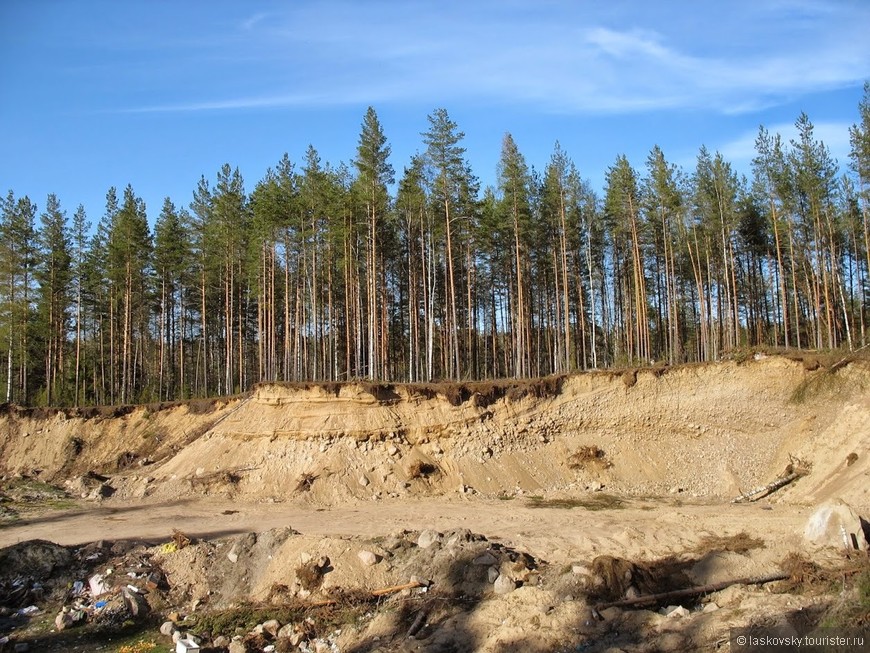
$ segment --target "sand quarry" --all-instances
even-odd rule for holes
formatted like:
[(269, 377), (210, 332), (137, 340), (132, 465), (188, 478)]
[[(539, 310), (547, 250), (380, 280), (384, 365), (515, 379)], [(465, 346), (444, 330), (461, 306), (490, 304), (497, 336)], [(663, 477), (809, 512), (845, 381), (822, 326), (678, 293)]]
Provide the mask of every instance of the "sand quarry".
[(864, 518), (870, 518), (870, 365), (867, 361), (752, 355), (716, 364), (585, 373), (533, 381), (441, 385), (363, 384), (262, 385), (248, 395), (222, 400), (133, 407), (55, 411), (4, 406), (0, 421), (0, 472), (3, 476), (0, 530), (0, 650), (115, 651), (633, 651), (732, 650), (731, 628), (775, 628), (799, 634), (842, 623), (868, 629), (870, 581)]

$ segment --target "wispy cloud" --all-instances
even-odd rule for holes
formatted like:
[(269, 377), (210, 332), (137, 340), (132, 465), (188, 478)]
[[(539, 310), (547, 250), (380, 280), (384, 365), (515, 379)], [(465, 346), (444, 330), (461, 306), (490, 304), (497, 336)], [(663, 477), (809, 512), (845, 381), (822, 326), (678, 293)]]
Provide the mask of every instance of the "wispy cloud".
[(212, 72), (215, 82), (206, 97), (183, 98), (183, 89), (174, 92), (179, 99), (137, 108), (149, 112), (238, 110), (288, 106), (327, 106), (359, 101), (445, 103), (457, 98), (502, 104), (530, 104), (550, 112), (627, 112), (671, 108), (715, 110), (724, 113), (750, 112), (806, 93), (859, 84), (870, 70), (870, 41), (864, 32), (870, 21), (870, 4), (787, 2), (756, 9), (747, 1), (742, 8), (755, 16), (741, 16), (746, 34), (734, 33), (734, 24), (706, 9), (707, 34), (697, 35), (685, 16), (671, 9), (637, 16), (620, 15), (571, 2), (555, 1), (534, 12), (515, 4), (493, 2), (432, 6), (416, 3), (366, 2), (300, 3), (278, 13), (257, 13), (236, 23), (243, 30), (227, 36), (236, 63)]

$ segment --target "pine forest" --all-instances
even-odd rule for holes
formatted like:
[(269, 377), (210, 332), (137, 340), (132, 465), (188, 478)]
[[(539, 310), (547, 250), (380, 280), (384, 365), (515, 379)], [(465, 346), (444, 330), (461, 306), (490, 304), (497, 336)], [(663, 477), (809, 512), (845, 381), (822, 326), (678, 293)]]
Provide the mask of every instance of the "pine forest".
[(618, 155), (606, 172), (604, 188), (596, 192), (557, 143), (542, 170), (529, 165), (511, 135), (504, 135), (494, 185), (482, 188), (467, 159), (463, 132), (443, 108), (430, 113), (418, 152), (398, 173), (390, 163), (391, 148), (374, 108), (364, 114), (352, 161), (335, 165), (322, 160), (313, 146), (296, 162), (286, 154), (253, 185), (229, 164), (200, 179), (187, 204), (147, 208), (132, 186), (108, 189), (100, 217), (63, 207), (60, 198), (49, 194), (42, 206), (10, 190), (0, 202), (0, 355), (5, 366), (0, 382), (3, 401), (26, 405), (108, 405), (165, 401), (239, 393), (262, 381), (340, 381), (420, 382), (542, 376), (586, 369), (716, 360), (737, 348), (858, 349), (868, 345), (870, 311), (870, 82), (850, 132), (851, 152), (848, 162), (837, 163), (805, 114), (798, 117), (793, 141), (759, 127), (750, 175), (738, 175), (722, 155), (700, 148), (693, 170), (676, 167), (657, 146), (640, 165)]

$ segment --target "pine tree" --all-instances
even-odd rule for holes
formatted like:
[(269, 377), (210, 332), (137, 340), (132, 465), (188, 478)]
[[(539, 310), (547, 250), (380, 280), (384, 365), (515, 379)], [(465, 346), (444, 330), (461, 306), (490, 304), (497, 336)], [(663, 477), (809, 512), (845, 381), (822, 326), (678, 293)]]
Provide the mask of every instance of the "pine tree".
[(43, 385), (45, 392), (45, 403), (49, 405), (64, 399), (64, 362), (66, 353), (71, 274), (70, 242), (66, 226), (66, 217), (55, 194), (50, 194), (47, 199), (45, 211), (41, 215), (41, 228), (39, 233), (40, 263), (37, 273), (39, 288), (39, 308), (40, 326), (38, 335), (45, 362)]
[(382, 359), (382, 342), (387, 336), (384, 324), (381, 319), (385, 287), (385, 273), (380, 261), (379, 245), (384, 236), (382, 223), (388, 208), (388, 195), (387, 186), (394, 183), (394, 171), (389, 159), (391, 150), (374, 109), (369, 106), (363, 121), (354, 164), (358, 172), (357, 182), (361, 189), (361, 196), (365, 198), (367, 222), (366, 249), (366, 282), (367, 308), (368, 378), (386, 378), (387, 361)]
[(32, 365), (30, 353), (30, 334), (32, 330), (33, 302), (37, 248), (35, 220), (37, 208), (26, 195), (16, 200), (10, 190), (3, 204), (2, 222), (0, 226), (0, 275), (2, 275), (3, 313), (7, 350), (6, 402), (17, 401), (27, 405), (30, 400), (30, 373)]
[(140, 399), (138, 392), (144, 389), (145, 371), (145, 351), (149, 305), (148, 293), (152, 243), (143, 200), (135, 195), (132, 186), (128, 185), (125, 189), (122, 203), (110, 226), (108, 246), (109, 277), (116, 292), (115, 300), (118, 310), (115, 317), (119, 323), (113, 329), (119, 336), (119, 357), (118, 398), (121, 403)]
[(160, 400), (184, 395), (184, 354), (183, 321), (184, 291), (188, 281), (188, 272), (192, 263), (192, 254), (188, 232), (174, 204), (167, 196), (164, 201), (162, 209), (155, 226), (154, 251), (155, 288), (158, 301), (158, 325), (159, 343), (157, 393)]
[(429, 172), (430, 195), (444, 228), (444, 248), (446, 259), (446, 312), (444, 325), (445, 337), (444, 374), (449, 378), (458, 378), (460, 369), (459, 321), (457, 307), (455, 250), (453, 241), (454, 221), (460, 216), (455, 213), (462, 204), (464, 183), (468, 177), (468, 169), (464, 159), (465, 148), (459, 145), (465, 135), (450, 118), (446, 110), (441, 107), (428, 116), (429, 129), (421, 135), (427, 148), (426, 155)]
[(75, 300), (74, 316), (75, 330), (75, 342), (73, 388), (74, 405), (78, 406), (83, 399), (81, 376), (82, 350), (83, 339), (85, 335), (84, 314), (84, 295), (86, 270), (87, 236), (91, 226), (87, 219), (84, 206), (80, 204), (73, 217), (71, 241), (71, 256), (72, 290)]
[(512, 228), (514, 296), (513, 306), (514, 374), (519, 377), (529, 376), (531, 371), (531, 322), (528, 301), (528, 242), (531, 230), (531, 195), (529, 171), (524, 159), (510, 134), (506, 134), (502, 143), (502, 152), (498, 167), (498, 176), (503, 205), (503, 214), (507, 216)]

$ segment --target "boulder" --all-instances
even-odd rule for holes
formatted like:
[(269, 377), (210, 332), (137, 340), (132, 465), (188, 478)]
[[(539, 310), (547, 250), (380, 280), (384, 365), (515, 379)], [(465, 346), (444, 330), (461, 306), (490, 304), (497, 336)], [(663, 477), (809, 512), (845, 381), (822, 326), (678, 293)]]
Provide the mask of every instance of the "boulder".
[(804, 531), (804, 537), (811, 543), (822, 546), (830, 546), (841, 549), (868, 551), (868, 544), (865, 528), (866, 522), (847, 504), (841, 500), (834, 500), (823, 504), (812, 514), (807, 522)]
[(365, 550), (360, 550), (357, 555), (363, 565), (368, 566), (374, 566), (380, 561), (381, 557), (371, 551)]
[(273, 638), (276, 638), (281, 626), (280, 621), (273, 619), (263, 622), (262, 627), (263, 631), (269, 635)]
[(514, 591), (516, 588), (516, 582), (508, 576), (500, 575), (495, 581), (493, 587), (495, 593), (501, 595), (507, 594)]
[(417, 544), (419, 548), (427, 549), (437, 542), (441, 541), (441, 534), (433, 530), (428, 529), (421, 532), (418, 537)]

